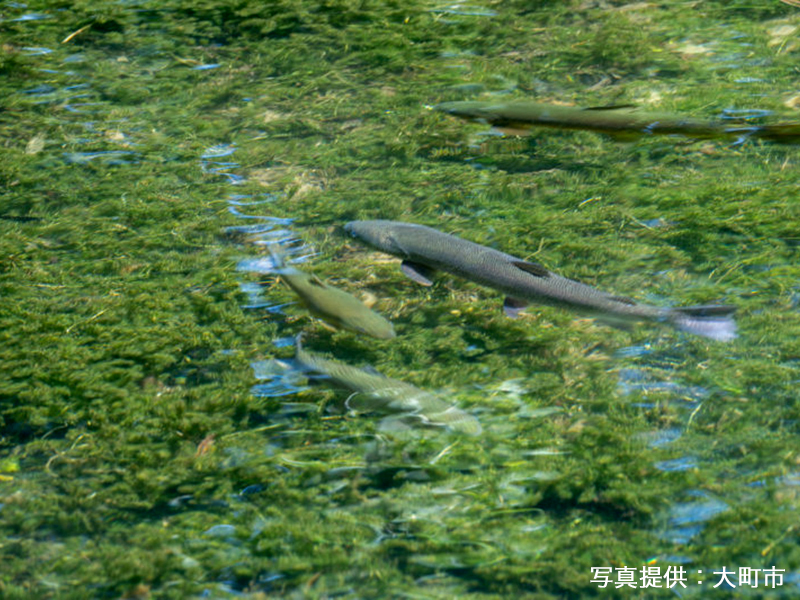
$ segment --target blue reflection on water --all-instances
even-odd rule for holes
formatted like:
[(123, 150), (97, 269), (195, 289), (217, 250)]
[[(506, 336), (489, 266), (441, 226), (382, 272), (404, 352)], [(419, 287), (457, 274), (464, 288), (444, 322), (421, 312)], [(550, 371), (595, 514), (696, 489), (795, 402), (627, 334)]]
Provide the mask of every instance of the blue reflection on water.
[(236, 529), (233, 525), (225, 524), (220, 524), (211, 527), (202, 533), (205, 535), (213, 537), (230, 538), (235, 538), (236, 533)]
[(658, 469), (665, 472), (677, 472), (695, 468), (697, 465), (695, 457), (686, 456), (680, 458), (656, 462), (654, 466)]
[(739, 120), (746, 119), (754, 119), (766, 117), (772, 115), (772, 111), (763, 109), (723, 109), (721, 117), (723, 119), (735, 119)]
[(248, 272), (266, 274), (273, 274), (277, 272), (277, 266), (271, 256), (264, 256), (260, 257), (253, 257), (243, 259), (237, 263), (236, 270), (243, 272)]
[(36, 87), (27, 90), (23, 90), (22, 93), (30, 95), (44, 95), (53, 93), (58, 89), (53, 86), (47, 84), (43, 84)]
[(662, 447), (671, 443), (679, 439), (682, 435), (681, 429), (674, 427), (654, 431), (641, 433), (638, 437), (646, 442), (649, 447), (654, 448)]
[(618, 391), (623, 395), (627, 395), (637, 392), (644, 394), (653, 393), (666, 393), (685, 398), (690, 398), (694, 400), (699, 400), (708, 396), (709, 390), (701, 386), (684, 385), (670, 381), (656, 380), (643, 370), (634, 368), (624, 368), (619, 371)]
[(278, 348), (294, 346), (296, 342), (296, 338), (292, 336), (286, 336), (288, 337), (277, 338), (273, 340), (273, 345)]
[(101, 151), (97, 152), (72, 152), (62, 153), (66, 162), (72, 164), (86, 164), (100, 158), (104, 164), (109, 165), (131, 164), (133, 160), (124, 160), (123, 157), (137, 157), (138, 153), (130, 151)]
[(53, 50), (45, 47), (23, 47), (22, 50), (29, 56), (35, 56), (48, 54), (53, 52)]
[(14, 22), (33, 21), (38, 20), (42, 20), (51, 18), (51, 16), (46, 14), (38, 13), (28, 13), (26, 14), (14, 19), (10, 19), (9, 21)]
[(643, 344), (641, 345), (636, 345), (620, 348), (614, 352), (614, 357), (636, 357), (645, 356), (651, 354), (653, 351), (652, 347), (648, 344)]
[(290, 225), (294, 222), (294, 218), (282, 218), (264, 215), (251, 215), (245, 214), (238, 210), (235, 205), (229, 205), (228, 209), (230, 213), (237, 217), (251, 219), (257, 219), (284, 226)]
[(273, 360), (251, 362), (255, 379), (265, 382), (254, 385), (251, 389), (251, 393), (258, 397), (281, 397), (295, 394), (306, 389), (305, 377), (289, 362)]
[(454, 2), (456, 3), (441, 7), (429, 9), (429, 12), (440, 14), (445, 14), (461, 16), (477, 16), (492, 17), (498, 14), (496, 11), (480, 7), (470, 6), (463, 2)]
[(681, 544), (689, 542), (692, 538), (703, 530), (705, 523), (720, 514), (729, 510), (728, 504), (711, 496), (707, 493), (699, 490), (693, 490), (686, 493), (689, 497), (698, 499), (675, 504), (669, 510), (667, 528), (658, 536), (663, 539)]
[(236, 150), (235, 144), (218, 144), (207, 149), (200, 157), (202, 159), (221, 158), (233, 154)]

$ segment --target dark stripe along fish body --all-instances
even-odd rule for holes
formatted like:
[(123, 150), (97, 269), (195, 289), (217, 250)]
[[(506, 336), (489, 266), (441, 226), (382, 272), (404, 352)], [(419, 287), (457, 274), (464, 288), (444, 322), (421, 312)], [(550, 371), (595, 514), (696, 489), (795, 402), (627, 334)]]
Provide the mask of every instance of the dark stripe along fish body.
[(736, 328), (732, 317), (735, 307), (717, 305), (665, 308), (638, 303), (632, 299), (615, 295), (558, 275), (542, 266), (467, 240), (421, 225), (392, 221), (376, 220), (372, 221), (354, 221), (345, 226), (346, 231), (375, 248), (403, 259), (403, 271), (418, 282), (429, 285), (432, 271), (442, 270), (505, 293), (507, 297), (505, 303), (506, 312), (512, 316), (528, 303), (538, 303), (571, 310), (621, 326), (639, 321), (667, 322), (679, 329), (720, 341), (727, 341), (736, 337)]

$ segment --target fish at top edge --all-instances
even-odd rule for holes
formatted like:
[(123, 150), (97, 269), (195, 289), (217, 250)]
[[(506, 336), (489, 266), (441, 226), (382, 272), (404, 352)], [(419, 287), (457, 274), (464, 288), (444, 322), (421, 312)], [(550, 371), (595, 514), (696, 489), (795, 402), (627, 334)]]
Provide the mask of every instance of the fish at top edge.
[(279, 278), (299, 296), (302, 302), (312, 314), (333, 326), (368, 335), (378, 339), (392, 339), (396, 336), (392, 323), (362, 303), (358, 298), (323, 281), (315, 275), (306, 273), (292, 266), (287, 266), (278, 248), (273, 245), (269, 249)]
[[(727, 121), (717, 120), (706, 120), (665, 113), (650, 113), (630, 105), (585, 108), (524, 101), (500, 102), (474, 101), (458, 101), (438, 104), (434, 109), (460, 118), (488, 124), (500, 130), (515, 134), (526, 134), (534, 127), (545, 127), (576, 130), (587, 130), (609, 135), (621, 141), (635, 139), (648, 135), (672, 135), (677, 134), (697, 139), (762, 137), (768, 139), (780, 138), (781, 131), (772, 129), (772, 138), (765, 137), (765, 126), (753, 125), (746, 123), (736, 126)], [(796, 135), (794, 131), (785, 133), (784, 137)]]
[(639, 303), (632, 299), (605, 292), (591, 286), (560, 276), (542, 266), (505, 253), (422, 225), (394, 221), (375, 220), (350, 222), (344, 226), (346, 231), (374, 248), (401, 258), (403, 272), (422, 285), (431, 285), (433, 272), (441, 270), (502, 292), (506, 295), (504, 306), (506, 314), (513, 317), (530, 303), (537, 303), (574, 311), (616, 326), (625, 327), (639, 321), (667, 323), (680, 330), (720, 341), (730, 341), (736, 337), (736, 327), (733, 317), (736, 307), (724, 305), (705, 305), (665, 308)]
[(482, 431), (479, 421), (472, 415), (445, 401), (436, 395), (399, 380), (392, 379), (376, 372), (372, 372), (308, 352), (302, 346), (299, 336), (296, 342), (295, 362), (302, 369), (310, 373), (322, 376), (326, 379), (352, 392), (346, 403), (347, 408), (360, 412), (374, 412), (396, 414), (400, 416), (414, 417), (416, 422), (425, 425), (446, 427), (454, 431), (475, 435)]

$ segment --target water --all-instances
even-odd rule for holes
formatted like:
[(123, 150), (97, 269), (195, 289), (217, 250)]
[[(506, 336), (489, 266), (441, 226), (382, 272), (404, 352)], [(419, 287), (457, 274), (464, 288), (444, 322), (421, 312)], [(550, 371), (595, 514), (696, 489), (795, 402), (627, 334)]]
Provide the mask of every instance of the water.
[[(2, 597), (420, 597), (645, 597), (704, 597), (727, 568), (734, 593), (756, 597), (794, 597), (800, 580), (796, 535), (800, 449), (796, 384), (800, 381), (796, 148), (757, 142), (746, 135), (761, 123), (795, 122), (798, 8), (781, 3), (705, 2), (702, 13), (677, 4), (433, 2), (342, 4), (325, 11), (313, 3), (193, 4), (167, 2), (78, 3), (64, 11), (43, 1), (3, 4), (2, 199), (0, 203), (0, 552)], [(740, 338), (724, 345), (649, 324), (624, 331), (556, 309), (532, 307), (518, 320), (503, 317), (501, 294), (443, 274), (427, 289), (404, 278), (396, 260), (367, 248), (341, 230), (348, 220), (375, 218), (419, 222), (525, 258), (602, 289), (661, 306), (726, 303), (737, 305)], [(521, 139), (430, 111), (442, 100), (525, 98), (584, 106), (639, 104), (653, 111), (720, 119), (743, 132), (740, 144), (656, 136), (621, 144), (592, 133), (543, 130)], [(409, 428), (345, 410), (349, 393), (309, 381), (291, 362), (298, 333), (310, 350), (432, 390), (479, 418), (484, 432), (476, 439), (444, 430)], [(394, 322), (398, 338), (382, 342), (323, 327), (277, 279), (269, 250), (278, 248), (291, 263), (361, 297)], [(591, 567), (686, 569), (686, 589), (599, 589)], [(781, 585), (767, 586), (763, 576), (774, 567), (784, 575)]]

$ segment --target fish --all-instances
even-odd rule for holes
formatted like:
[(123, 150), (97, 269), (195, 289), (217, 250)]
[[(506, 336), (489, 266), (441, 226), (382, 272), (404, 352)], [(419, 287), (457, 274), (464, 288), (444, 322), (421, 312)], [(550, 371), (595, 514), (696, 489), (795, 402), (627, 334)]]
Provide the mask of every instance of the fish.
[(418, 224), (384, 220), (352, 221), (345, 225), (345, 231), (378, 250), (401, 257), (401, 270), (413, 280), (423, 285), (432, 285), (435, 271), (443, 271), (505, 293), (504, 310), (509, 317), (516, 317), (530, 302), (571, 310), (621, 328), (627, 328), (639, 321), (666, 323), (680, 330), (719, 341), (730, 341), (737, 336), (733, 317), (736, 307), (725, 305), (703, 305), (666, 308), (639, 303), (633, 299), (610, 293), (559, 275), (539, 264)]
[[(696, 139), (731, 138), (742, 139), (752, 135), (758, 136), (761, 127), (745, 123), (737, 125), (723, 120), (706, 120), (665, 113), (650, 113), (631, 105), (606, 106), (585, 108), (524, 101), (500, 102), (470, 101), (457, 101), (438, 104), (433, 109), (464, 119), (489, 124), (504, 132), (520, 135), (527, 134), (534, 127), (546, 127), (571, 130), (586, 130), (609, 135), (620, 141), (631, 141), (647, 135), (672, 135), (677, 134)], [(778, 137), (774, 131), (772, 137)]]
[(767, 141), (783, 144), (794, 144), (800, 142), (800, 123), (790, 123), (784, 123), (766, 124), (757, 127), (756, 131), (751, 134), (754, 137)]
[(378, 339), (391, 339), (396, 337), (392, 323), (363, 304), (358, 298), (323, 281), (315, 275), (306, 273), (292, 266), (287, 265), (276, 244), (271, 244), (269, 248), (276, 272), (281, 280), (298, 295), (302, 302), (312, 314), (334, 327), (368, 335)]
[(377, 372), (359, 368), (306, 351), (302, 346), (299, 335), (296, 341), (295, 363), (301, 370), (329, 381), (352, 392), (346, 403), (347, 408), (359, 412), (368, 412), (389, 413), (412, 418), (412, 422), (428, 426), (445, 427), (455, 431), (472, 435), (478, 435), (482, 429), (477, 418), (434, 394), (416, 387), (403, 381), (390, 378)]

